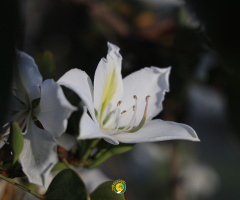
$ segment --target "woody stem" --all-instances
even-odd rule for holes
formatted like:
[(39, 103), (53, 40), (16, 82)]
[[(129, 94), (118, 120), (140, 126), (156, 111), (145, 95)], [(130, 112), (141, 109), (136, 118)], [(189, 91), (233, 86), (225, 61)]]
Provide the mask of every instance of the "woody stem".
[(37, 193), (31, 190), (30, 189), (23, 186), (19, 184), (4, 176), (0, 174), (0, 178), (19, 188), (33, 195), (39, 199), (44, 200), (44, 196)]

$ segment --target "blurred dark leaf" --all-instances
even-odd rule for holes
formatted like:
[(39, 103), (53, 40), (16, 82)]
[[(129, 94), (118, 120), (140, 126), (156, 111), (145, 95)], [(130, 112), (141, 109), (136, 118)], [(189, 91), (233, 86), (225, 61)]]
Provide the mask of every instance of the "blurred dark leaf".
[(69, 169), (66, 169), (62, 171), (54, 178), (46, 192), (45, 195), (46, 200), (51, 200), (55, 199), (60, 200), (90, 200), (84, 184), (79, 176), (73, 170)]

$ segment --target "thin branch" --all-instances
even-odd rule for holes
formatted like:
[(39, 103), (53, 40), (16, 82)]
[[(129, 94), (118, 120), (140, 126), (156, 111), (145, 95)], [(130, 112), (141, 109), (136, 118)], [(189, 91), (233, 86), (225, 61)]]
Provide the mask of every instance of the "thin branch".
[(4, 176), (0, 174), (0, 178), (17, 187), (29, 193), (42, 200), (46, 199), (45, 198), (44, 196), (39, 194), (35, 192), (30, 190), (30, 189), (23, 186)]

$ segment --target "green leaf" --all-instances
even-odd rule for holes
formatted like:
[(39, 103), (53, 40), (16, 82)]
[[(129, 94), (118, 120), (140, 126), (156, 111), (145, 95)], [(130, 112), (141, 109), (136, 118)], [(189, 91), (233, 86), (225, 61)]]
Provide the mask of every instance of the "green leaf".
[(105, 182), (100, 185), (94, 190), (90, 196), (91, 198), (91, 200), (126, 200), (125, 196), (123, 195), (125, 194), (118, 194), (112, 190), (112, 187), (113, 181), (108, 181), (106, 182)]
[(53, 179), (53, 180), (50, 185), (45, 194), (45, 199), (48, 200), (90, 200), (89, 196), (86, 190), (85, 186), (83, 182), (77, 173), (70, 169), (66, 169), (62, 171)]
[(22, 132), (17, 122), (12, 122), (10, 126), (10, 139), (9, 137), (10, 146), (12, 150), (13, 156), (12, 166), (14, 166), (17, 162), (19, 158), (21, 152), (23, 148), (23, 139)]
[(53, 56), (51, 52), (47, 50), (42, 53), (37, 55), (35, 59), (35, 61), (44, 80), (46, 79), (50, 79), (55, 77), (55, 70), (56, 68), (54, 62)]
[(100, 152), (103, 151), (103, 153), (101, 154), (96, 153), (96, 155), (97, 155), (95, 160), (87, 167), (89, 168), (93, 168), (97, 166), (109, 158), (113, 155), (121, 154), (126, 152), (132, 149), (135, 144), (126, 144), (122, 143), (118, 145), (111, 145), (109, 148), (105, 150), (104, 148), (99, 150)]

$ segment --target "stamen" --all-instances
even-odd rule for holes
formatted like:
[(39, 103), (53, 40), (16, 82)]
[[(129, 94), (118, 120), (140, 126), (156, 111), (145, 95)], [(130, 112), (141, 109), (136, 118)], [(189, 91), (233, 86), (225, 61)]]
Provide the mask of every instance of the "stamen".
[(136, 118), (137, 104), (137, 98), (132, 97), (135, 99), (135, 104), (136, 105), (132, 106), (133, 112), (134, 112), (130, 121), (128, 125), (124, 127), (120, 127), (119, 129), (119, 122), (117, 127), (116, 130), (118, 131), (114, 133), (117, 134), (127, 131), (126, 130), (132, 129), (133, 126), (135, 122)]
[[(113, 122), (106, 131), (109, 132), (109, 131), (112, 132), (112, 130), (115, 130), (117, 126), (118, 129), (119, 125), (120, 119), (122, 115), (121, 114), (123, 113), (120, 113), (121, 107), (122, 100), (121, 102), (120, 100), (117, 104), (117, 106), (114, 111), (113, 114), (114, 112), (113, 120), (114, 118)], [(124, 112), (123, 110), (122, 112)]]
[[(118, 120), (116, 124), (117, 124), (117, 125), (115, 129), (117, 132), (120, 128), (121, 129), (121, 133), (122, 132), (128, 129), (129, 127), (129, 125), (125, 127), (120, 127), (119, 129), (120, 120), (122, 115), (120, 115), (118, 118)], [(135, 94), (133, 97), (135, 100), (135, 106), (132, 107), (133, 111), (135, 111), (136, 104), (137, 100), (137, 96)], [(123, 114), (127, 112), (130, 108), (129, 109), (122, 111), (120, 114)], [(131, 119), (130, 122), (131, 125), (133, 119)], [(135, 117), (133, 114), (134, 119), (135, 121)], [(122, 101), (118, 101), (121, 103), (122, 103)]]
[[(117, 104), (117, 107), (112, 112), (108, 114), (109, 116), (112, 115), (113, 119), (114, 119), (112, 124), (107, 128), (107, 130), (105, 129), (108, 133), (119, 134), (123, 132), (125, 132), (132, 133), (137, 131), (142, 128), (146, 121), (147, 111), (148, 106), (148, 102), (150, 97), (149, 95), (145, 97), (146, 104), (145, 105), (144, 113), (142, 119), (138, 125), (136, 126), (134, 126), (136, 120), (137, 108), (137, 101), (138, 99), (136, 95), (132, 95), (135, 100), (135, 105), (132, 106), (128, 109), (121, 112), (119, 111), (121, 110), (120, 106), (122, 102), (123, 101), (119, 101)], [(127, 112), (130, 112), (131, 108), (133, 112), (133, 114), (127, 126), (121, 127), (119, 127), (121, 118), (125, 116), (122, 115)], [(115, 132), (112, 132), (113, 131)]]
[(131, 129), (125, 132), (127, 132), (132, 133), (137, 131), (142, 128), (143, 125), (145, 124), (146, 118), (147, 113), (148, 101), (150, 97), (149, 95), (147, 96), (146, 97), (146, 103), (143, 117), (138, 126), (134, 127)]
[(126, 130), (131, 130), (132, 129), (134, 124), (136, 120), (137, 106), (137, 98), (135, 98), (135, 105), (133, 107), (133, 112), (134, 112), (129, 124), (128, 125)]
[(115, 116), (115, 120), (113, 120), (117, 122), (114, 124), (113, 130), (114, 128), (117, 129), (118, 129), (120, 123), (120, 119), (122, 115), (121, 116), (120, 109), (121, 109), (120, 106), (121, 108), (120, 104), (121, 106), (121, 102), (117, 108), (117, 111)]
[[(109, 118), (107, 119), (110, 119), (110, 115), (113, 115), (113, 121), (114, 123), (117, 119), (118, 114), (119, 116), (119, 109), (117, 106), (116, 110), (113, 111), (108, 114)], [(113, 122), (111, 125), (110, 123), (109, 129), (108, 127), (106, 131), (108, 134), (109, 130), (111, 133), (111, 129), (115, 128), (114, 127), (113, 128), (114, 124)], [(103, 124), (104, 125), (107, 123)]]
[[(118, 116), (117, 120), (116, 120), (116, 128), (115, 129), (118, 130), (119, 127), (120, 121), (122, 115), (120, 113), (119, 111), (117, 116)], [(120, 111), (120, 110), (119, 110)]]
[(120, 113), (122, 114), (126, 113), (126, 110), (124, 110)]

